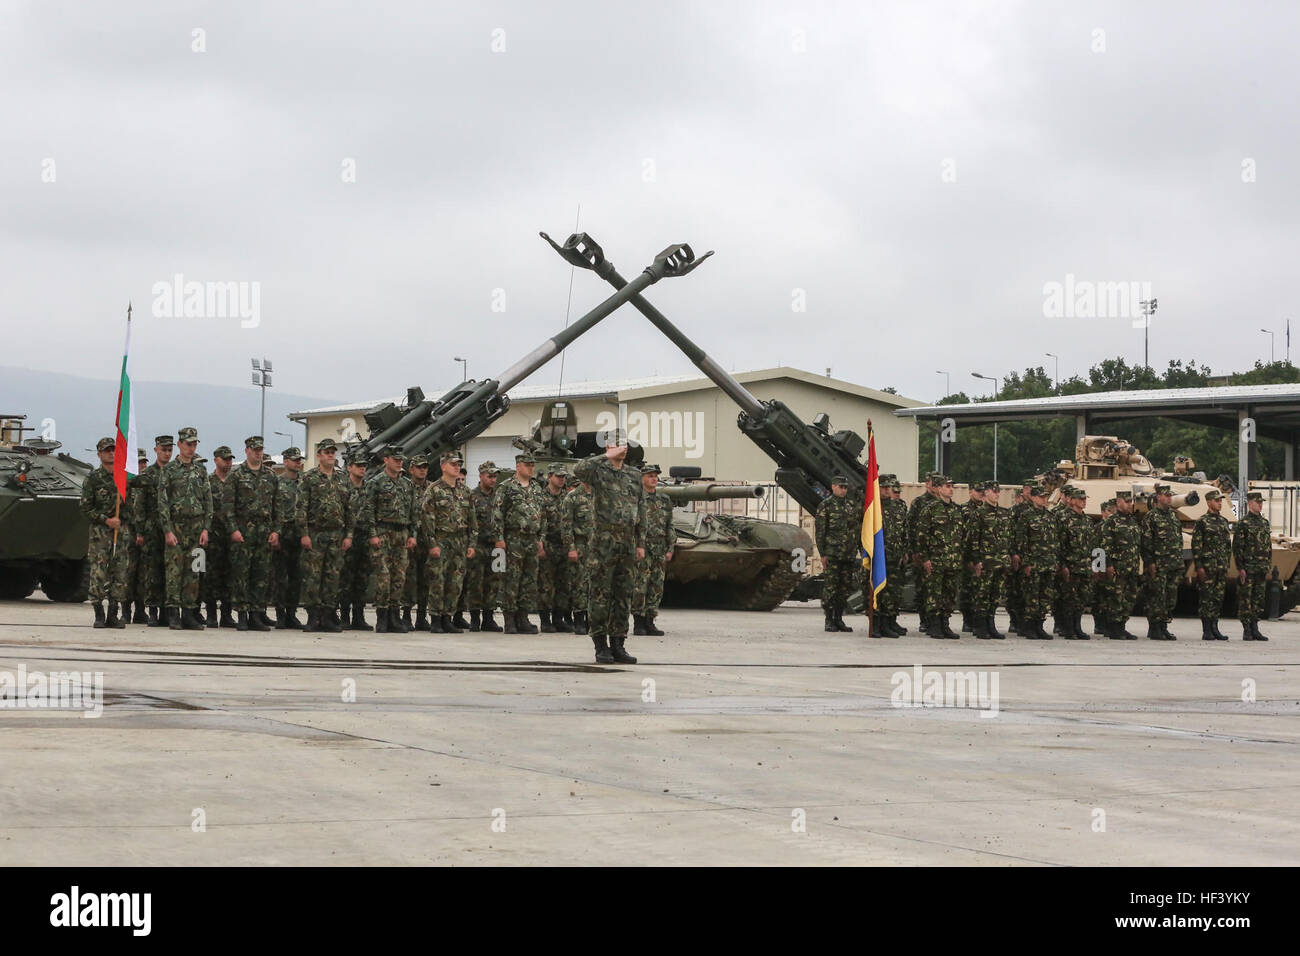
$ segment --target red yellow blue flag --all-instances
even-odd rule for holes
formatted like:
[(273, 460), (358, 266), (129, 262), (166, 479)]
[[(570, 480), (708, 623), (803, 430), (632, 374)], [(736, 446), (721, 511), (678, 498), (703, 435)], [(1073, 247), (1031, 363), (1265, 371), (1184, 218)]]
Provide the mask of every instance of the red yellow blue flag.
[(876, 608), (877, 596), (886, 584), (886, 559), (883, 532), (883, 520), (879, 489), (878, 473), (873, 432), (868, 420), (868, 469), (864, 505), (864, 514), (861, 535), (862, 548), (864, 553), (862, 561), (864, 569), (870, 570), (872, 608)]

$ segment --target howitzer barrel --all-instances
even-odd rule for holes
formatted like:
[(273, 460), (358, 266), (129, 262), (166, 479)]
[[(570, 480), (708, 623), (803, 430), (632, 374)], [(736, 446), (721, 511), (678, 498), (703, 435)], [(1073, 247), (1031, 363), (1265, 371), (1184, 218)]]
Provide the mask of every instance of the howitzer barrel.
[(659, 485), (659, 490), (665, 491), (674, 502), (707, 501), (729, 499), (741, 499), (762, 498), (766, 489), (760, 485), (725, 485), (708, 483), (706, 484), (676, 485)]

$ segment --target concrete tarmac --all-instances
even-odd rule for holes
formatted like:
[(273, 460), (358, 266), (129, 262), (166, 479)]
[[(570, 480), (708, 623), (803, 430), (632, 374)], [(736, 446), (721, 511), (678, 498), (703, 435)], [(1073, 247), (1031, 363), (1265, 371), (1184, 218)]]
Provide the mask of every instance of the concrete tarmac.
[(1297, 865), (1300, 855), (1300, 614), (1262, 625), (1269, 643), (1242, 643), (1236, 622), (1222, 622), (1230, 642), (1201, 642), (1199, 621), (1175, 620), (1176, 642), (935, 640), (917, 635), (915, 615), (904, 616), (908, 637), (868, 640), (862, 616), (851, 634), (825, 634), (817, 607), (792, 603), (770, 613), (666, 610), (659, 617), (667, 637), (628, 639), (638, 665), (595, 666), (589, 637), (569, 635), (193, 632), (159, 629), (93, 630), (90, 607), (50, 604), (38, 595), (0, 604), (0, 677), (75, 670), (103, 674), (103, 715), (39, 708), (0, 708), (0, 865), (524, 864)]

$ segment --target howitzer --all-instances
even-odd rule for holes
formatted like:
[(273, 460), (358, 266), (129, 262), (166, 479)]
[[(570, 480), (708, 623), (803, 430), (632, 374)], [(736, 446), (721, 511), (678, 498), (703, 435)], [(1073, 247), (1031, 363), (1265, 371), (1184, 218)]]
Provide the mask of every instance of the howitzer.
[[(562, 351), (568, 345), (645, 288), (663, 278), (685, 275), (694, 270), (710, 253), (697, 259), (688, 244), (675, 244), (665, 249), (633, 280), (568, 327), (539, 345), (494, 379), (470, 380), (449, 391), (440, 400), (417, 400), (396, 422), (382, 429), (361, 445), (365, 453), (373, 458), (397, 445), (408, 455), (440, 452), (458, 447), (480, 434), (510, 407), (508, 391)], [(572, 255), (594, 268), (604, 259), (599, 248), (589, 249), (577, 242), (569, 247)]]
[(739, 485), (724, 485), (712, 483), (678, 485), (668, 484), (658, 484), (658, 490), (664, 492), (676, 504), (698, 501), (710, 501), (728, 499), (752, 499), (764, 497), (765, 491), (764, 486), (751, 484)]
[[(830, 431), (829, 417), (823, 413), (808, 424), (779, 400), (760, 401), (637, 292), (628, 301), (687, 355), (698, 368), (741, 407), (737, 426), (776, 463), (775, 481), (807, 510), (813, 513), (830, 493), (831, 478), (839, 473), (849, 478), (849, 495), (859, 499), (865, 495), (866, 466), (858, 460), (866, 442), (854, 431)], [(590, 269), (620, 292), (632, 287), (603, 256), (597, 243), (584, 233), (572, 235), (562, 248), (542, 234), (565, 260), (578, 267)], [(574, 255), (573, 248), (582, 247), (584, 255)]]

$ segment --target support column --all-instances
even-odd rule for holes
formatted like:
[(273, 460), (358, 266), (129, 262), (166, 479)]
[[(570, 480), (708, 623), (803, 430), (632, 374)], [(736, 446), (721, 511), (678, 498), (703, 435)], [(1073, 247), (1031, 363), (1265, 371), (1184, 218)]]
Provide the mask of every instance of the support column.
[(1297, 432), (1291, 431), (1284, 446), (1284, 478), (1287, 482), (1295, 480), (1295, 469), (1297, 436)]
[(1081, 442), (1089, 432), (1090, 426), (1090, 419), (1086, 412), (1076, 416), (1076, 443)]
[(1249, 479), (1254, 476), (1256, 468), (1257, 435), (1251, 427), (1250, 441), (1246, 440), (1247, 430), (1247, 420), (1253, 418), (1253, 408), (1245, 407), (1238, 410), (1238, 441), (1239, 449), (1238, 472), (1238, 486), (1244, 514), (1245, 493), (1249, 490)]

